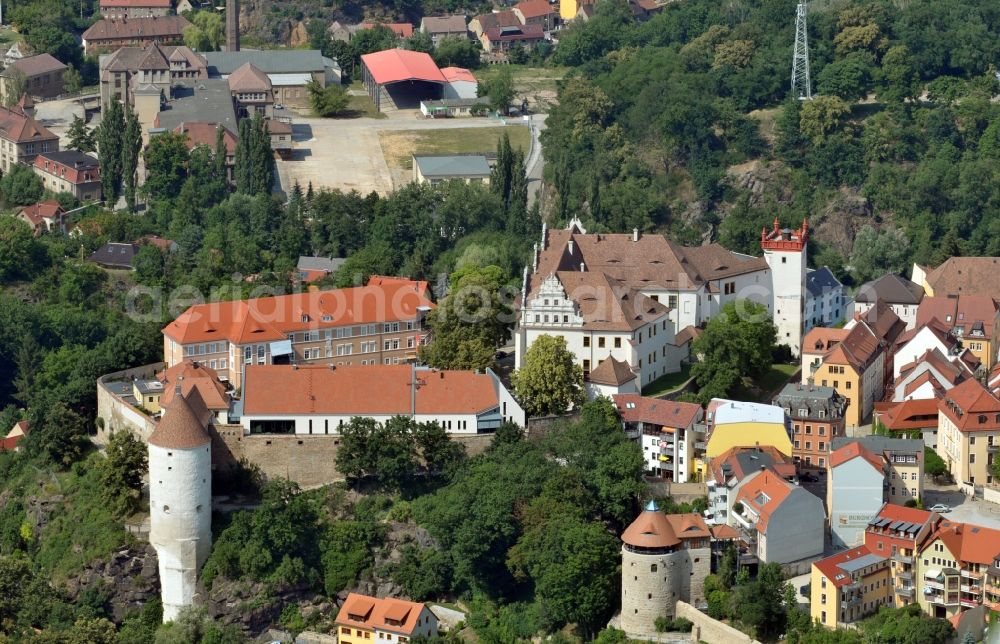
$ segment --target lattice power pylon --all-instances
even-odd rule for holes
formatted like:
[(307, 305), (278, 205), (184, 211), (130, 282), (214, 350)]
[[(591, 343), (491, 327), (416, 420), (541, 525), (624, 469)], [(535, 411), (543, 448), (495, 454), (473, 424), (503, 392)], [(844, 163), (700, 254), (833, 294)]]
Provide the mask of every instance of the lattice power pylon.
[(811, 86), (807, 28), (807, 2), (802, 1), (797, 5), (796, 16), (796, 30), (791, 79), (791, 94), (802, 100), (811, 99)]

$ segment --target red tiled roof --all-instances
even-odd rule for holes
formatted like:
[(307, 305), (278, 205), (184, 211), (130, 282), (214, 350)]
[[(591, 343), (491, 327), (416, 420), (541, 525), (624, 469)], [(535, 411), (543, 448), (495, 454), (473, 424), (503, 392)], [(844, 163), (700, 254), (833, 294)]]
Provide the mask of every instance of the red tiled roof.
[(946, 392), (944, 398), (937, 401), (939, 412), (944, 414), (957, 426), (960, 431), (968, 432), (981, 431), (994, 431), (1000, 428), (1000, 400), (987, 390), (976, 379), (968, 379)]
[(877, 518), (883, 518), (912, 523), (924, 524), (931, 518), (932, 513), (925, 510), (895, 504), (885, 503), (876, 515)]
[(164, 384), (164, 390), (160, 400), (160, 406), (164, 407), (170, 404), (176, 394), (176, 386), (180, 383), (182, 392), (186, 396), (193, 388), (197, 389), (200, 397), (207, 408), (212, 411), (229, 410), (230, 398), (226, 391), (225, 385), (220, 381), (216, 370), (210, 368), (203, 363), (197, 361), (185, 360), (156, 375), (157, 379)]
[[(377, 23), (379, 26), (383, 26), (391, 30), (398, 37), (404, 39), (408, 38), (413, 35), (414, 28), (412, 24), (408, 23)], [(376, 23), (364, 22), (359, 25), (359, 29), (362, 30), (373, 29), (376, 25)]]
[(709, 527), (702, 516), (696, 513), (678, 513), (665, 515), (668, 522), (671, 526), (675, 535), (682, 540), (696, 538), (709, 538), (712, 536)]
[(936, 296), (961, 295), (980, 295), (992, 297), (1000, 297), (1000, 258), (992, 257), (951, 257), (939, 266), (926, 274), (926, 282)]
[(231, 91), (236, 92), (250, 92), (269, 93), (272, 89), (272, 84), (268, 76), (262, 71), (251, 63), (247, 62), (238, 68), (229, 75), (228, 82)]
[[(410, 414), (412, 407), (412, 373), (410, 365), (357, 365), (330, 367), (326, 365), (295, 366), (285, 365), (250, 365), (246, 367), (243, 394), (244, 414), (280, 415), (321, 414), (361, 416)], [(416, 414), (433, 414), (482, 413), (495, 408), (500, 404), (492, 376), (471, 371), (443, 371), (424, 369), (416, 371), (419, 385), (416, 396)]]
[(5, 451), (14, 451), (16, 448), (18, 443), (22, 440), (23, 436), (16, 436), (16, 437), (0, 439), (0, 452)]
[(633, 331), (651, 322), (655, 322), (666, 315), (670, 309), (663, 304), (642, 293), (636, 288), (627, 285), (601, 271), (559, 271), (556, 275), (568, 298), (577, 304), (580, 315), (583, 319), (583, 328), (587, 330), (622, 331)]
[(27, 116), (23, 113), (6, 108), (0, 107), (0, 138), (19, 143), (58, 140), (58, 137), (31, 117)]
[(897, 431), (930, 428), (936, 428), (938, 424), (938, 401), (935, 397), (930, 399), (906, 400), (891, 406), (880, 416), (880, 420), (888, 429)]
[(68, 150), (43, 153), (39, 154), (34, 161), (33, 166), (43, 172), (77, 185), (85, 183), (100, 182), (100, 167), (98, 159), (76, 151)]
[(58, 201), (52, 200), (47, 200), (35, 204), (24, 207), (17, 213), (31, 221), (32, 226), (36, 228), (44, 225), (44, 218), (53, 219), (64, 213), (62, 208)]
[(841, 328), (813, 327), (807, 334), (802, 344), (803, 352), (808, 353), (825, 353), (831, 349), (848, 335), (849, 330)]
[(698, 419), (702, 412), (701, 406), (694, 403), (672, 401), (642, 396), (638, 394), (617, 394), (612, 397), (621, 417), (627, 422), (640, 422), (658, 425), (662, 427), (676, 429), (688, 427)]
[[(771, 469), (765, 469), (756, 475), (742, 486), (735, 500), (750, 506), (758, 515), (757, 528), (759, 532), (766, 533), (770, 517), (791, 493), (794, 486)], [(767, 500), (763, 502), (757, 502), (761, 494), (766, 495)]]
[(813, 564), (828, 580), (836, 589), (854, 582), (851, 574), (841, 569), (840, 565), (849, 561), (858, 559), (865, 556), (871, 555), (880, 556), (871, 551), (867, 546), (863, 545), (836, 554), (818, 561)]
[(713, 525), (710, 529), (714, 540), (735, 540), (740, 538), (740, 533), (730, 526), (723, 524), (718, 525)]
[(635, 547), (646, 548), (665, 548), (677, 546), (682, 542), (675, 533), (672, 524), (662, 512), (652, 509), (645, 509), (626, 529), (620, 537), (625, 544)]
[(419, 624), (419, 620), (426, 609), (424, 605), (405, 600), (392, 598), (380, 599), (354, 593), (350, 593), (339, 611), (335, 621), (336, 625), (352, 626), (370, 630), (390, 631), (407, 636), (411, 635)]
[(377, 84), (386, 84), (403, 81), (414, 80), (443, 83), (448, 82), (430, 56), (426, 53), (405, 50), (396, 48), (368, 54), (362, 56), (362, 62), (374, 79)]
[(174, 242), (171, 240), (162, 238), (156, 235), (147, 235), (136, 240), (136, 244), (140, 245), (147, 244), (155, 246), (162, 251), (169, 251)]
[[(216, 123), (204, 122), (183, 122), (173, 129), (174, 134), (187, 134), (186, 144), (189, 150), (201, 145), (206, 145), (214, 150), (216, 144), (217, 128), (222, 126)], [(227, 155), (234, 155), (237, 143), (236, 136), (224, 126), (223, 138)]]
[(981, 332), (984, 339), (992, 338), (994, 326), (998, 313), (997, 303), (990, 297), (979, 295), (960, 295), (956, 297), (937, 296), (924, 298), (917, 310), (917, 326), (924, 326), (934, 317), (947, 327), (961, 333), (966, 338), (975, 339), (972, 335), (975, 330)]
[(847, 444), (831, 453), (829, 459), (829, 464), (830, 468), (835, 468), (846, 462), (858, 457), (864, 458), (869, 463), (879, 472), (883, 472), (884, 463), (882, 458), (866, 448), (859, 442), (854, 441)]
[(444, 78), (449, 82), (458, 81), (477, 82), (477, 80), (473, 74), (468, 69), (457, 67), (448, 67), (440, 69), (440, 71)]
[(484, 31), (491, 28), (495, 28), (515, 26), (520, 26), (521, 22), (513, 10), (506, 10), (504, 11), (487, 13), (476, 16), (473, 20), (478, 21), (481, 30)]
[(635, 380), (637, 376), (626, 362), (618, 360), (610, 355), (588, 374), (588, 381), (597, 384), (615, 386), (619, 386)]
[(523, 0), (514, 6), (514, 10), (518, 11), (527, 19), (545, 16), (559, 13), (558, 5), (552, 5), (546, 0)]
[(960, 563), (992, 564), (994, 560), (1000, 553), (1000, 530), (993, 529), (971, 524), (958, 523), (945, 520), (939, 524), (938, 528), (926, 543), (930, 543), (939, 538)]
[(411, 320), (417, 318), (418, 308), (434, 306), (427, 297), (427, 283), (422, 281), (400, 280), (384, 280), (373, 278), (367, 286), (234, 301), (216, 302), (192, 306), (164, 328), (163, 333), (170, 338), (183, 344), (216, 340), (228, 340), (237, 344), (283, 340), (292, 332), (326, 327)]

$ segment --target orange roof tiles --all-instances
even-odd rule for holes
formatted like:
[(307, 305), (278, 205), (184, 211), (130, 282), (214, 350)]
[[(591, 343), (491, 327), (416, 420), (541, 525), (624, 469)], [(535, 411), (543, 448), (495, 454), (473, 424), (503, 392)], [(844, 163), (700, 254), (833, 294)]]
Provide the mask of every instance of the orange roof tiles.
[(891, 519), (895, 521), (903, 521), (911, 523), (924, 524), (931, 518), (932, 513), (928, 511), (916, 508), (912, 508), (896, 504), (885, 503), (875, 517)]
[(762, 533), (766, 533), (768, 521), (772, 514), (791, 493), (795, 486), (770, 469), (765, 469), (743, 484), (735, 500), (750, 506), (758, 515), (757, 530)]
[(473, 74), (468, 69), (457, 67), (448, 67), (440, 69), (440, 70), (445, 79), (450, 82), (456, 81), (477, 82), (477, 80)]
[(945, 397), (938, 402), (939, 413), (943, 413), (962, 431), (968, 432), (977, 431), (994, 431), (1000, 428), (1000, 400), (986, 389), (976, 379), (968, 379), (946, 392)]
[(938, 428), (938, 401), (935, 397), (930, 399), (906, 400), (893, 405), (885, 410), (880, 416), (880, 420), (888, 429), (897, 431), (927, 428)]
[(951, 257), (939, 266), (926, 274), (925, 281), (936, 296), (961, 295), (982, 295), (992, 297), (1000, 297), (1000, 258), (992, 257)]
[(839, 588), (854, 582), (851, 574), (841, 569), (841, 564), (864, 557), (878, 557), (882, 560), (886, 559), (874, 553), (866, 546), (862, 545), (836, 554), (818, 561), (813, 564), (829, 581), (834, 587)]
[(566, 293), (568, 299), (573, 300), (578, 306), (580, 315), (583, 319), (583, 328), (589, 330), (622, 331), (632, 331), (661, 318), (669, 312), (669, 308), (648, 296), (602, 272), (578, 271), (559, 271), (556, 276)]
[(214, 150), (216, 143), (217, 131), (220, 126), (223, 130), (223, 140), (226, 150), (226, 156), (234, 155), (237, 143), (236, 136), (228, 129), (215, 123), (205, 122), (182, 122), (172, 131), (177, 134), (186, 134), (186, 144), (189, 150), (201, 145), (208, 146)]
[(702, 413), (702, 409), (700, 405), (694, 403), (673, 401), (642, 396), (638, 394), (616, 394), (612, 396), (619, 413), (626, 422), (640, 422), (658, 425), (662, 427), (675, 429), (686, 428), (699, 419)]
[[(247, 365), (243, 393), (244, 415), (280, 415), (319, 414), (360, 416), (410, 414), (412, 409), (412, 373), (410, 365), (323, 366)], [(416, 372), (418, 383), (416, 402), (416, 414), (440, 414), (481, 413), (495, 408), (500, 405), (492, 376), (471, 371), (442, 371), (419, 368)]]
[(981, 295), (960, 295), (956, 297), (937, 296), (924, 298), (917, 310), (917, 325), (921, 326), (935, 318), (966, 338), (970, 338), (976, 333), (980, 333), (982, 338), (992, 338), (995, 323), (998, 313), (997, 303), (990, 297)]
[(927, 543), (940, 539), (960, 563), (974, 563), (991, 565), (996, 557), (1000, 554), (1000, 530), (993, 529), (971, 524), (958, 523), (945, 520), (939, 524), (938, 528), (930, 538)]
[(803, 352), (810, 353), (824, 353), (828, 351), (845, 338), (848, 334), (849, 330), (841, 328), (813, 327), (807, 334), (802, 344)]
[(414, 29), (413, 25), (409, 23), (380, 23), (364, 22), (359, 25), (359, 30), (366, 30), (375, 28), (377, 26), (382, 26), (389, 29), (398, 37), (404, 39), (411, 37), (413, 33)]
[(855, 458), (859, 457), (863, 458), (875, 468), (878, 472), (884, 472), (884, 463), (882, 457), (875, 454), (866, 448), (859, 442), (855, 441), (847, 444), (831, 453), (829, 459), (829, 464), (830, 468), (834, 468)]
[(740, 533), (730, 526), (723, 524), (718, 525), (713, 525), (710, 529), (714, 540), (735, 540), (740, 538)]
[(389, 631), (410, 637), (419, 625), (423, 611), (429, 612), (423, 604), (395, 598), (380, 599), (354, 593), (350, 593), (341, 608), (335, 621), (336, 625), (352, 626), (369, 630)]
[(707, 538), (711, 538), (712, 535), (708, 525), (700, 514), (694, 513), (681, 513), (677, 514), (669, 514), (665, 516), (673, 531), (676, 537), (680, 539)]
[(620, 536), (624, 543), (631, 546), (641, 548), (670, 548), (678, 545), (682, 542), (675, 534), (673, 527), (667, 517), (654, 506), (646, 508)]
[(546, 0), (523, 0), (512, 7), (527, 19), (536, 18), (559, 13), (559, 9), (558, 5), (552, 5)]
[(225, 385), (219, 380), (218, 373), (203, 363), (197, 361), (185, 360), (160, 373), (157, 377), (164, 385), (164, 390), (160, 400), (160, 407), (168, 406), (175, 395), (176, 386), (181, 385), (182, 394), (187, 395), (193, 387), (197, 389), (202, 401), (209, 410), (228, 410), (230, 405), (230, 398), (226, 391)]
[(285, 340), (290, 332), (338, 326), (411, 320), (417, 318), (418, 308), (435, 306), (428, 298), (426, 281), (399, 280), (369, 281), (367, 286), (234, 301), (216, 302), (192, 306), (161, 330), (164, 335), (182, 344), (220, 340), (240, 344)]

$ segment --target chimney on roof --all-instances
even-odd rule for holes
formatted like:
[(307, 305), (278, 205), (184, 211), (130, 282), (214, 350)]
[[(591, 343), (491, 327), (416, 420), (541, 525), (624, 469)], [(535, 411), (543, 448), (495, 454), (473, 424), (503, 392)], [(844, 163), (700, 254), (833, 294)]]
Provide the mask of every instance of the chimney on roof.
[(296, 364), (292, 364), (291, 367), (293, 371), (297, 371), (298, 369), (298, 365)]
[(538, 243), (536, 242), (533, 248), (533, 253), (532, 270), (533, 272), (537, 271), (538, 265), (538, 260), (539, 252)]
[(334, 364), (332, 363), (331, 362), (328, 366), (331, 371), (335, 371), (336, 368)]
[(580, 264), (580, 272), (585, 272), (585, 264), (586, 263), (582, 262)]
[(639, 241), (640, 237), (640, 233), (638, 228), (633, 228), (633, 233), (632, 238), (633, 242), (635, 242)]
[(572, 238), (568, 240), (567, 245), (568, 252), (572, 257), (574, 250), (574, 242)]

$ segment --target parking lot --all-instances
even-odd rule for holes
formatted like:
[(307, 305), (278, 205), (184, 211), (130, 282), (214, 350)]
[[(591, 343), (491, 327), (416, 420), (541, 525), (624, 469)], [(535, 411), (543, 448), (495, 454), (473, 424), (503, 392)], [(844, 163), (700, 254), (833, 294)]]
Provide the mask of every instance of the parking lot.
[(969, 498), (955, 486), (925, 485), (924, 507), (928, 509), (932, 506), (940, 503), (950, 506), (952, 510), (942, 515), (947, 519), (959, 522), (972, 523), (1000, 530), (1000, 506), (980, 499)]

